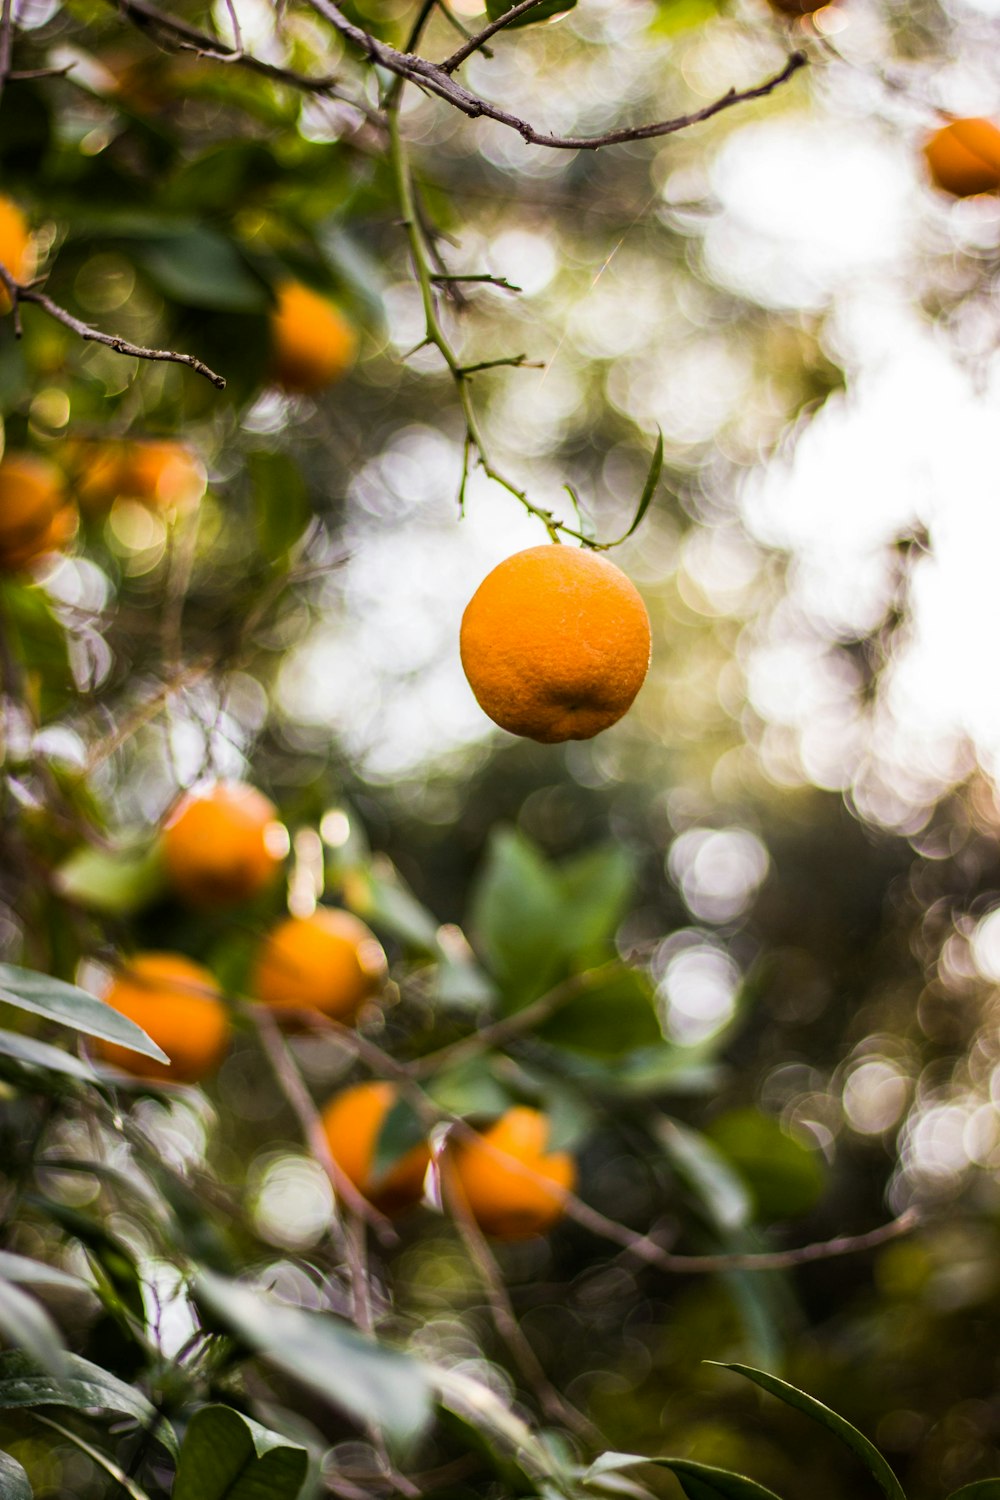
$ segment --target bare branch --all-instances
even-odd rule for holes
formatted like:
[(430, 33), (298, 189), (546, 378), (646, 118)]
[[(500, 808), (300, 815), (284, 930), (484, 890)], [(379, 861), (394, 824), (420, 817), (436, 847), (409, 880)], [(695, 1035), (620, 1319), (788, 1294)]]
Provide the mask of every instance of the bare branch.
[(471, 55), (478, 50), (495, 34), (510, 25), (521, 16), (540, 4), (542, 0), (519, 0), (519, 2), (479, 32), (468, 39), (464, 45), (439, 64), (441, 70), (448, 74), (452, 73)]
[(493, 275), (489, 273), (465, 274), (431, 273), (430, 280), (434, 283), (450, 284), (455, 283), (484, 283), (514, 293), (519, 293), (524, 289), (509, 282), (506, 278)]
[(11, 297), (15, 319), (15, 334), (20, 338), (19, 306), (25, 302), (34, 303), (51, 317), (68, 328), (86, 342), (95, 342), (111, 348), (122, 355), (155, 362), (171, 362), (184, 365), (206, 378), (219, 390), (225, 389), (227, 380), (194, 356), (182, 352), (148, 348), (134, 344), (116, 335), (108, 334), (93, 328), (56, 303), (35, 285), (18, 283), (4, 266), (0, 265), (0, 279)]
[(0, 9), (0, 97), (2, 97), (4, 87), (10, 76), (13, 38), (12, 33), (12, 23), (11, 0), (2, 0), (2, 9)]

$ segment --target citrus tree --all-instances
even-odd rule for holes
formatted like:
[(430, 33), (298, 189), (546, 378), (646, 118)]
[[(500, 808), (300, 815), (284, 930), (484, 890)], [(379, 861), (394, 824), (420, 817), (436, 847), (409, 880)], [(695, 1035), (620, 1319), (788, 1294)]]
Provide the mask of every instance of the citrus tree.
[[(689, 1500), (774, 1500), (797, 1476), (832, 1494), (859, 1460), (890, 1500), (904, 1494), (880, 1447), (901, 1456), (919, 1490), (976, 1489), (998, 1462), (983, 1340), (998, 1292), (978, 1268), (994, 1254), (990, 931), (997, 816), (987, 775), (965, 764), (916, 791), (830, 778), (823, 757), (795, 784), (787, 744), (738, 671), (755, 633), (789, 631), (796, 584), (731, 500), (852, 378), (827, 306), (790, 303), (753, 275), (711, 173), (770, 123), (834, 133), (840, 117), (891, 143), (923, 207), (920, 277), (904, 287), (957, 341), (993, 295), (1000, 129), (977, 114), (990, 18), (806, 3), (465, 3), (151, 4), (6, 0), (0, 15), (0, 398), (0, 730), (4, 767), (0, 880), (0, 1495), (254, 1500), (323, 1495), (648, 1496), (678, 1482)], [(875, 735), (925, 536), (908, 516), (884, 544), (885, 606), (862, 631), (812, 624), (816, 674), (856, 673), (859, 718)], [(842, 1300), (841, 1339), (878, 1356), (838, 1360), (824, 1329)], [(955, 56), (957, 110), (927, 84)], [(803, 1415), (841, 1439), (845, 1452), (805, 1440)], [(877, 1429), (879, 1447), (800, 1382)], [(702, 1358), (746, 1377), (746, 1395)]]

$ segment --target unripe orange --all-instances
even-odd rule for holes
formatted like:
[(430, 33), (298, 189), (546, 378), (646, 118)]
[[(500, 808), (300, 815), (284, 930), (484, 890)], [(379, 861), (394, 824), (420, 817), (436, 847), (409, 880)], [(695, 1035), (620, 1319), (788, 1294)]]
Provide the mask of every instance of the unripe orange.
[(924, 154), (932, 181), (942, 190), (958, 198), (996, 192), (1000, 187), (1000, 126), (985, 118), (968, 118), (953, 121), (937, 131), (924, 143)]
[(274, 378), (286, 391), (307, 394), (323, 389), (341, 379), (355, 362), (358, 341), (355, 329), (336, 305), (299, 282), (288, 281), (276, 289), (276, 305), (271, 315)]
[(284, 854), (282, 833), (276, 808), (259, 790), (245, 783), (219, 783), (205, 791), (189, 794), (181, 799), (163, 830), (163, 854), (169, 881), (176, 893), (189, 904), (220, 908), (238, 904), (262, 892), (276, 876)]
[(312, 1009), (339, 1021), (351, 1022), (364, 1002), (377, 993), (384, 983), (387, 967), (385, 954), (377, 939), (362, 921), (346, 911), (320, 906), (309, 917), (284, 919), (268, 935), (258, 956), (252, 982), (253, 992), (260, 1001), (275, 1009)]
[(459, 1194), (466, 1208), (485, 1233), (501, 1240), (517, 1240), (545, 1233), (564, 1213), (565, 1195), (576, 1187), (576, 1168), (572, 1157), (566, 1152), (545, 1153), (551, 1126), (546, 1114), (519, 1105), (508, 1110), (487, 1130), (476, 1137), (463, 1137), (448, 1145), (442, 1162), (448, 1190)]
[[(34, 271), (35, 261), (29, 228), (23, 214), (16, 204), (6, 197), (0, 196), (0, 262), (15, 281), (22, 283), (30, 279)], [(0, 314), (11, 310), (11, 299), (5, 287), (0, 287)]]
[(47, 460), (27, 453), (14, 453), (4, 457), (0, 465), (0, 571), (18, 572), (44, 553), (60, 549), (72, 537), (76, 519), (74, 510), (68, 501), (61, 472)]
[(94, 1043), (101, 1057), (137, 1077), (185, 1083), (197, 1082), (217, 1068), (229, 1043), (229, 1019), (217, 984), (208, 969), (176, 953), (151, 952), (136, 955), (121, 969), (104, 997), (106, 1003), (136, 1023), (172, 1059), (169, 1066), (107, 1041)]
[(424, 1179), (430, 1159), (428, 1147), (423, 1142), (411, 1148), (380, 1178), (373, 1177), (373, 1167), (379, 1135), (387, 1116), (397, 1101), (397, 1090), (390, 1082), (367, 1082), (345, 1089), (328, 1103), (322, 1114), (322, 1123), (331, 1155), (350, 1181), (381, 1212), (392, 1215), (418, 1202), (422, 1196)]

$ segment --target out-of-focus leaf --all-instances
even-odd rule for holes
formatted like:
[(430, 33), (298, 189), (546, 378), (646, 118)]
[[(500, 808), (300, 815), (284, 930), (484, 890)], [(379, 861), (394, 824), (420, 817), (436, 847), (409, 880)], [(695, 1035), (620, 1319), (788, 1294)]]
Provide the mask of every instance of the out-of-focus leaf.
[(299, 467), (287, 453), (256, 450), (248, 455), (247, 464), (253, 495), (258, 547), (270, 560), (283, 556), (304, 532), (311, 518), (307, 489)]
[(563, 1494), (571, 1493), (571, 1477), (549, 1445), (545, 1444), (518, 1414), (490, 1388), (460, 1370), (431, 1366), (428, 1371), (439, 1401), (444, 1407), (516, 1457), (517, 1463), (536, 1483), (540, 1480), (552, 1480)]
[(413, 1147), (418, 1145), (426, 1139), (427, 1131), (415, 1112), (405, 1099), (400, 1099), (389, 1110), (378, 1133), (371, 1169), (372, 1182), (377, 1184)]
[(148, 1496), (129, 1475), (104, 1452), (70, 1429), (50, 1418), (35, 1413), (35, 1421), (58, 1433), (61, 1437), (87, 1455), (95, 1464), (112, 1478), (120, 1489), (132, 1500), (149, 1500)]
[(740, 1109), (719, 1117), (707, 1127), (706, 1134), (737, 1169), (749, 1187), (754, 1203), (756, 1218), (768, 1221), (801, 1215), (813, 1208), (825, 1189), (826, 1175), (822, 1158), (816, 1149), (787, 1133), (777, 1121), (753, 1109)]
[(904, 1492), (892, 1469), (874, 1444), (845, 1419), (815, 1398), (803, 1392), (796, 1387), (764, 1371), (738, 1363), (706, 1361), (743, 1376), (788, 1405), (804, 1413), (836, 1435), (861, 1461), (876, 1481), (888, 1500), (905, 1500)]
[(751, 1218), (751, 1202), (747, 1189), (722, 1155), (704, 1136), (662, 1115), (656, 1122), (655, 1133), (662, 1145), (673, 1168), (700, 1200), (714, 1225), (719, 1231), (732, 1231), (747, 1226)]
[(16, 1351), (0, 1351), (0, 1410), (53, 1405), (84, 1411), (99, 1409), (135, 1419), (144, 1429), (155, 1431), (156, 1439), (175, 1457), (177, 1452), (176, 1436), (172, 1428), (141, 1393), (102, 1368), (74, 1354), (64, 1355), (68, 1374), (60, 1380), (39, 1372), (28, 1356)]
[(5, 1500), (33, 1500), (33, 1492), (26, 1472), (20, 1464), (7, 1453), (0, 1451), (0, 1496)]
[(243, 210), (254, 197), (282, 178), (282, 167), (265, 145), (255, 141), (236, 141), (212, 148), (198, 156), (174, 175), (168, 190), (169, 201), (178, 211), (190, 214), (206, 211), (216, 214), (227, 205)]
[(335, 223), (321, 233), (321, 245), (328, 261), (342, 280), (366, 307), (369, 316), (385, 322), (384, 294), (386, 283), (381, 264), (359, 238), (339, 223)]
[(579, 965), (602, 958), (625, 912), (633, 890), (633, 863), (627, 852), (619, 844), (607, 844), (587, 851), (559, 868), (558, 875), (564, 898), (564, 914), (559, 941), (565, 953)]
[(30, 1356), (39, 1367), (55, 1378), (60, 1378), (65, 1372), (65, 1347), (59, 1331), (46, 1310), (38, 1301), (4, 1278), (0, 1272), (0, 1334), (8, 1344)]
[(537, 1035), (545, 1041), (599, 1057), (615, 1058), (642, 1047), (654, 1046), (663, 1040), (652, 998), (651, 988), (645, 976), (636, 971), (624, 970), (591, 989), (587, 989), (563, 1006), (537, 1028)]
[[(512, 30), (544, 20), (575, 8), (577, 0), (540, 0), (539, 4), (512, 22), (507, 29)], [(495, 21), (513, 7), (505, 0), (487, 0), (487, 11), (490, 21)]]
[(970, 1483), (954, 1491), (948, 1496), (946, 1500), (1000, 1500), (1000, 1478), (992, 1478)]
[(435, 998), (441, 1006), (455, 1010), (479, 1011), (490, 1006), (496, 998), (496, 989), (486, 974), (473, 960), (456, 959), (450, 955), (444, 955), (437, 966), (433, 992)]
[(191, 1418), (183, 1441), (171, 1500), (297, 1500), (308, 1467), (307, 1450), (224, 1405), (202, 1406)]
[(659, 483), (663, 465), (663, 438), (662, 431), (658, 430), (658, 438), (633, 520), (626, 531), (617, 540), (613, 545), (618, 545), (636, 532), (649, 508)]
[(456, 1115), (499, 1115), (510, 1105), (510, 1096), (492, 1072), (489, 1056), (479, 1056), (445, 1069), (427, 1081), (426, 1092), (440, 1108)]
[(9, 1282), (35, 1286), (49, 1287), (75, 1291), (92, 1290), (83, 1280), (60, 1269), (21, 1255), (0, 1251), (0, 1277)]
[(564, 899), (558, 875), (520, 833), (504, 828), (492, 837), (484, 866), (472, 898), (471, 928), (489, 967), (504, 993), (505, 1009), (517, 1009), (543, 993), (562, 967), (561, 926), (564, 916)]
[(140, 910), (161, 894), (166, 885), (160, 845), (145, 843), (140, 846), (113, 851), (86, 846), (75, 851), (55, 872), (55, 885), (61, 893), (78, 904), (109, 915), (126, 915)]
[(675, 36), (701, 25), (715, 17), (719, 12), (717, 4), (712, 0), (665, 0), (659, 6), (655, 15), (649, 26), (649, 30), (653, 36)]
[(420, 904), (387, 862), (379, 862), (366, 869), (352, 869), (341, 876), (345, 904), (359, 916), (376, 927), (381, 928), (412, 950), (427, 956), (438, 956), (438, 925), (431, 914)]
[(608, 1473), (646, 1463), (667, 1468), (676, 1475), (688, 1500), (779, 1500), (771, 1490), (744, 1476), (730, 1471), (684, 1459), (668, 1457), (647, 1457), (617, 1453), (606, 1453), (596, 1460), (582, 1476), (583, 1483), (589, 1483)]
[(134, 1023), (102, 1001), (79, 988), (41, 973), (7, 964), (0, 964), (0, 1001), (42, 1016), (86, 1034), (123, 1046), (142, 1055), (164, 1062), (170, 1061), (164, 1052)]
[(101, 1222), (67, 1204), (31, 1195), (28, 1200), (33, 1206), (80, 1241), (87, 1251), (95, 1276), (95, 1289), (103, 1304), (129, 1336), (133, 1335), (132, 1323), (145, 1324), (145, 1308), (141, 1281), (133, 1254)]
[(14, 652), (24, 665), (29, 678), (29, 686), (38, 704), (42, 719), (47, 719), (62, 703), (73, 686), (65, 629), (54, 613), (43, 590), (34, 586), (4, 583), (3, 615)]
[(217, 231), (201, 226), (175, 234), (136, 241), (131, 253), (164, 295), (188, 307), (204, 307), (219, 311), (250, 313), (267, 311), (271, 304), (269, 288), (250, 267), (233, 242)]
[(18, 1066), (18, 1070), (39, 1070), (86, 1083), (98, 1083), (98, 1076), (87, 1063), (71, 1054), (49, 1044), (27, 1036), (5, 1030), (0, 1030), (0, 1073), (3, 1073), (2, 1058), (12, 1059)]
[(431, 1393), (424, 1367), (406, 1355), (362, 1337), (354, 1329), (328, 1315), (282, 1305), (251, 1288), (203, 1270), (195, 1277), (196, 1300), (246, 1347), (307, 1386), (359, 1422), (376, 1426), (398, 1445), (408, 1444), (424, 1430), (431, 1416)]

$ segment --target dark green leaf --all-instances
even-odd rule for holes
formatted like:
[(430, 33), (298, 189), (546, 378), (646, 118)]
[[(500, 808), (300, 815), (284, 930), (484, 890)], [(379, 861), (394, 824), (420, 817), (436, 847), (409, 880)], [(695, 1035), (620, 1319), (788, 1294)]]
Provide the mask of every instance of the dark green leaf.
[(579, 966), (605, 956), (630, 900), (634, 884), (632, 859), (619, 844), (606, 844), (587, 851), (559, 868), (558, 877), (564, 899), (564, 914), (558, 940), (565, 954)]
[(21, 1465), (7, 1453), (0, 1451), (0, 1497), (4, 1500), (32, 1500), (33, 1493), (27, 1474)]
[(602, 1058), (617, 1058), (639, 1048), (654, 1046), (663, 1040), (648, 981), (637, 971), (624, 970), (578, 995), (537, 1028), (537, 1035), (545, 1041)]
[(503, 990), (506, 1010), (516, 1009), (545, 992), (564, 964), (559, 935), (564, 914), (564, 899), (558, 875), (523, 836), (508, 828), (494, 834), (472, 899), (471, 926), (489, 968)]
[(181, 1449), (172, 1495), (173, 1500), (296, 1500), (307, 1472), (308, 1456), (305, 1449), (224, 1405), (202, 1406), (190, 1420)]
[(164, 1421), (142, 1394), (107, 1371), (76, 1355), (64, 1355), (68, 1372), (62, 1380), (40, 1373), (31, 1360), (19, 1352), (0, 1352), (0, 1410), (52, 1405), (83, 1411), (98, 1409), (133, 1418), (146, 1430), (155, 1430), (156, 1439), (174, 1456), (177, 1451), (176, 1437), (170, 1424)]
[[(575, 7), (577, 0), (540, 0), (539, 4), (512, 22), (507, 29), (511, 30), (539, 22), (568, 11)], [(487, 0), (487, 11), (490, 21), (495, 21), (513, 7), (505, 0)]]
[(372, 1181), (375, 1186), (412, 1148), (426, 1141), (427, 1128), (404, 1098), (400, 1099), (389, 1110), (378, 1133), (371, 1171)]
[(28, 673), (28, 689), (37, 702), (42, 719), (46, 719), (61, 706), (73, 685), (68, 653), (66, 632), (41, 588), (5, 582), (2, 605), (4, 618), (14, 652)]
[(378, 1427), (399, 1444), (409, 1443), (423, 1431), (431, 1415), (430, 1390), (424, 1369), (418, 1362), (397, 1351), (364, 1338), (352, 1328), (330, 1316), (280, 1304), (247, 1286), (203, 1270), (194, 1281), (197, 1300), (232, 1334), (246, 1346), (360, 1422)]
[(247, 467), (252, 487), (258, 548), (270, 559), (282, 557), (299, 538), (309, 523), (312, 514), (305, 483), (298, 465), (287, 453), (256, 450), (248, 455)]
[(659, 430), (657, 442), (637, 508), (630, 526), (613, 545), (617, 545), (633, 535), (640, 525), (648, 510), (659, 482), (663, 465), (663, 432)]
[(825, 1190), (826, 1176), (822, 1157), (816, 1148), (789, 1134), (775, 1119), (749, 1108), (729, 1112), (713, 1121), (707, 1128), (706, 1134), (737, 1169), (748, 1185), (754, 1202), (755, 1218), (769, 1221), (800, 1215), (812, 1209)]
[(159, 1061), (170, 1062), (164, 1052), (134, 1023), (100, 1000), (79, 988), (41, 973), (7, 964), (0, 964), (0, 1000), (100, 1039), (112, 1042)]
[(100, 1221), (67, 1204), (31, 1195), (27, 1201), (77, 1239), (87, 1250), (95, 1276), (95, 1289), (103, 1304), (114, 1316), (123, 1330), (131, 1336), (133, 1321), (144, 1327), (145, 1311), (141, 1281), (133, 1254)]
[(946, 1500), (1000, 1500), (1000, 1478), (992, 1478), (970, 1483), (961, 1487), (948, 1496)]
[(0, 1275), (0, 1334), (6, 1343), (30, 1356), (36, 1364), (50, 1375), (59, 1378), (65, 1373), (65, 1349), (60, 1333), (42, 1304)]
[(582, 1476), (585, 1484), (605, 1474), (644, 1463), (648, 1463), (667, 1468), (676, 1475), (688, 1500), (778, 1500), (773, 1492), (744, 1476), (730, 1471), (684, 1459), (668, 1457), (646, 1457), (617, 1453), (605, 1453)]
[(787, 1404), (801, 1411), (834, 1433), (861, 1461), (872, 1475), (889, 1500), (905, 1500), (904, 1492), (892, 1469), (877, 1448), (850, 1423), (819, 1401), (786, 1382), (761, 1370), (740, 1364), (706, 1361), (742, 1375)]
[(251, 268), (232, 241), (215, 230), (199, 227), (184, 232), (135, 242), (132, 254), (164, 295), (185, 306), (244, 313), (266, 312), (271, 305), (271, 295), (266, 284)]

